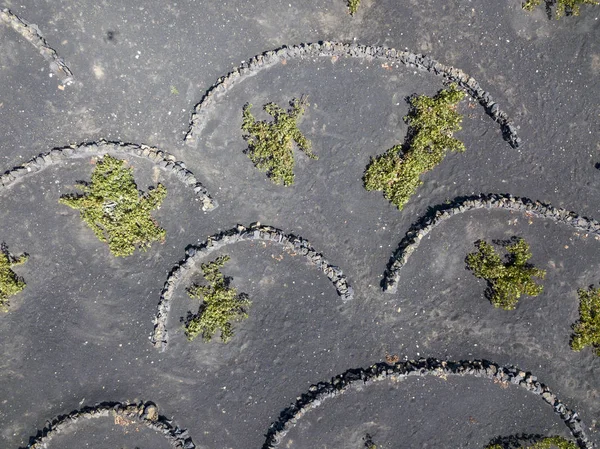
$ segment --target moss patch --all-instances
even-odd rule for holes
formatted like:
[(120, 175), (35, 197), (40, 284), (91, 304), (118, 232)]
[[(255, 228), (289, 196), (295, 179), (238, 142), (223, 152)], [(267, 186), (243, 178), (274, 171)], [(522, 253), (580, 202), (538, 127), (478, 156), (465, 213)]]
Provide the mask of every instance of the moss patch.
[(224, 277), (220, 270), (230, 259), (229, 256), (221, 256), (214, 260), (201, 266), (203, 274), (209, 285), (204, 286), (194, 285), (187, 290), (191, 298), (197, 298), (203, 301), (197, 314), (189, 317), (185, 326), (185, 333), (190, 342), (201, 334), (204, 341), (209, 342), (217, 331), (220, 331), (221, 340), (226, 344), (233, 335), (233, 327), (232, 322), (248, 318), (245, 308), (249, 307), (251, 303), (245, 294), (238, 294), (237, 289), (229, 287), (229, 279)]
[(11, 268), (17, 265), (23, 264), (28, 258), (27, 253), (17, 257), (10, 254), (6, 246), (2, 245), (0, 249), (0, 310), (7, 310), (9, 303), (9, 297), (13, 296), (21, 291), (25, 288), (26, 284), (23, 279), (16, 275), (16, 274)]
[(348, 0), (348, 6), (349, 12), (352, 16), (353, 15), (357, 12), (360, 5), (360, 1), (362, 0)]
[(442, 90), (432, 98), (424, 95), (414, 97), (410, 100), (411, 108), (409, 115), (404, 118), (410, 127), (409, 131), (408, 148), (401, 156), (402, 146), (395, 146), (382, 155), (372, 159), (366, 169), (363, 180), (366, 190), (371, 191), (375, 190), (383, 191), (384, 197), (394, 204), (401, 210), (422, 183), (420, 175), (432, 169), (444, 160), (447, 151), (463, 152), (466, 148), (462, 142), (452, 137), (453, 133), (461, 129), (462, 115), (456, 111), (456, 106), (464, 98), (465, 93), (459, 90), (454, 84), (447, 89)]
[(596, 355), (600, 356), (600, 288), (590, 288), (587, 290), (580, 289), (578, 292), (580, 301), (579, 310), (580, 317), (578, 322), (573, 325), (574, 334), (572, 336), (570, 344), (572, 349), (576, 351), (580, 351), (587, 346), (593, 346)]
[(145, 249), (154, 241), (164, 241), (167, 232), (158, 226), (150, 214), (152, 210), (159, 208), (166, 195), (166, 188), (161, 184), (144, 195), (139, 192), (133, 177), (133, 169), (124, 165), (125, 161), (107, 155), (102, 159), (98, 161), (92, 175), (91, 183), (81, 183), (77, 185), (84, 193), (80, 195), (71, 194), (61, 197), (59, 202), (80, 211), (82, 220), (90, 226), (100, 241), (108, 243), (111, 253), (116, 256), (130, 256), (136, 248)]
[(578, 16), (580, 13), (580, 6), (585, 4), (594, 5), (600, 5), (600, 1), (596, 0), (528, 0), (522, 4), (523, 10), (532, 11), (543, 3), (545, 3), (548, 11), (551, 11), (551, 6), (556, 5), (556, 9), (555, 14), (557, 19), (566, 15), (571, 15)]
[(244, 105), (242, 129), (245, 133), (244, 137), (249, 146), (245, 152), (259, 170), (266, 171), (269, 178), (276, 184), (291, 185), (294, 181), (294, 155), (292, 149), (292, 145), (295, 141), (299, 149), (312, 159), (318, 159), (311, 151), (311, 143), (298, 128), (297, 122), (304, 113), (305, 109), (308, 105), (304, 99), (293, 99), (290, 103), (290, 108), (287, 112), (274, 103), (268, 103), (263, 107), (266, 112), (273, 117), (273, 122), (257, 121), (251, 112), (252, 104)]
[[(562, 437), (556, 436), (551, 437), (546, 437), (527, 446), (522, 446), (521, 449), (578, 449), (578, 445)], [(494, 444), (486, 447), (486, 449), (504, 449), (504, 446), (500, 444)]]
[(512, 242), (501, 242), (508, 254), (507, 260), (503, 262), (500, 255), (495, 251), (492, 245), (484, 241), (475, 242), (479, 252), (468, 254), (466, 260), (468, 268), (472, 271), (475, 276), (487, 280), (489, 287), (487, 295), (491, 302), (496, 307), (511, 310), (515, 308), (521, 295), (538, 296), (544, 288), (531, 278), (536, 277), (541, 279), (545, 277), (546, 272), (530, 265), (528, 261), (532, 256), (529, 245), (522, 239), (513, 239)]

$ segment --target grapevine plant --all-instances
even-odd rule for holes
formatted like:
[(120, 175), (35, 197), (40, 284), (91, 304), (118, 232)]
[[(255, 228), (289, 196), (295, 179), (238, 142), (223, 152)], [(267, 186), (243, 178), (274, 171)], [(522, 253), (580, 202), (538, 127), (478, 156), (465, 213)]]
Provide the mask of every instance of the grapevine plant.
[(79, 211), (82, 219), (93, 231), (100, 241), (107, 243), (112, 254), (116, 256), (130, 256), (137, 247), (144, 250), (154, 241), (164, 241), (167, 232), (156, 224), (156, 220), (149, 214), (153, 210), (159, 208), (166, 195), (166, 188), (160, 184), (146, 194), (139, 193), (133, 175), (133, 168), (125, 166), (125, 161), (107, 155), (102, 159), (98, 161), (92, 175), (91, 183), (81, 183), (77, 185), (84, 194), (71, 194), (61, 197), (59, 202)]
[(383, 191), (384, 197), (393, 203), (400, 211), (422, 183), (420, 176), (424, 173), (432, 169), (442, 162), (448, 151), (462, 152), (466, 149), (462, 142), (452, 137), (455, 132), (461, 129), (462, 115), (455, 110), (458, 104), (466, 95), (453, 84), (447, 89), (442, 90), (433, 97), (423, 95), (414, 97), (410, 100), (411, 110), (405, 119), (409, 126), (409, 134), (408, 149), (402, 153), (402, 146), (396, 145), (382, 155), (372, 159), (366, 169), (363, 180), (366, 190), (371, 191), (375, 190)]
[(299, 149), (312, 159), (318, 158), (311, 150), (311, 143), (298, 128), (297, 122), (304, 114), (307, 103), (304, 98), (299, 100), (295, 99), (290, 102), (290, 108), (287, 112), (275, 103), (269, 103), (263, 106), (264, 111), (273, 117), (273, 121), (257, 121), (251, 112), (252, 104), (244, 105), (242, 129), (245, 133), (244, 137), (249, 146), (245, 152), (259, 170), (267, 172), (267, 176), (276, 184), (281, 184), (288, 186), (294, 183), (294, 155), (292, 149), (293, 142), (296, 142)]
[(216, 332), (220, 331), (220, 338), (226, 344), (233, 335), (233, 322), (249, 318), (245, 308), (249, 307), (251, 303), (245, 294), (238, 294), (237, 289), (229, 286), (229, 278), (224, 277), (220, 269), (230, 260), (229, 256), (221, 256), (214, 260), (201, 266), (202, 272), (209, 285), (194, 285), (187, 290), (191, 298), (197, 298), (202, 301), (198, 313), (188, 318), (185, 328), (185, 334), (190, 341), (201, 335), (204, 341), (209, 342)]
[(477, 252), (469, 254), (466, 259), (467, 265), (476, 277), (485, 279), (489, 284), (488, 295), (491, 302), (495, 307), (510, 310), (514, 309), (522, 295), (537, 296), (542, 292), (543, 286), (535, 282), (534, 277), (544, 279), (546, 271), (531, 266), (528, 262), (532, 256), (529, 245), (522, 239), (513, 239), (512, 243), (507, 241), (503, 244), (508, 254), (504, 262), (492, 245), (484, 241), (476, 241)]

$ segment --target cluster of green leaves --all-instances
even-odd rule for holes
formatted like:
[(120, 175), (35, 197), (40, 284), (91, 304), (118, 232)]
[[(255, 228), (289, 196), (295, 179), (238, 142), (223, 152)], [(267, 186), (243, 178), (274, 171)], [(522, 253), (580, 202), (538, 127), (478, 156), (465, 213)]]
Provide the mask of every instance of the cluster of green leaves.
[(185, 334), (190, 341), (194, 340), (198, 335), (202, 335), (204, 341), (209, 342), (215, 333), (220, 330), (221, 340), (226, 344), (233, 335), (233, 327), (232, 322), (248, 318), (245, 308), (249, 307), (251, 303), (244, 294), (238, 294), (236, 289), (229, 286), (229, 279), (224, 277), (220, 269), (230, 260), (229, 256), (221, 256), (214, 260), (201, 266), (204, 277), (209, 284), (204, 286), (194, 285), (187, 290), (191, 298), (197, 298), (203, 301), (197, 314), (191, 317), (187, 322), (185, 328)]
[(362, 0), (348, 0), (348, 6), (350, 14), (353, 15), (357, 12), (360, 5), (360, 1)]
[(383, 191), (384, 197), (394, 204), (401, 210), (422, 183), (420, 175), (430, 170), (443, 161), (447, 151), (463, 152), (466, 148), (462, 142), (452, 137), (453, 133), (461, 129), (462, 115), (456, 111), (456, 106), (466, 95), (453, 84), (447, 89), (442, 90), (433, 97), (423, 95), (414, 97), (410, 100), (411, 110), (405, 120), (412, 129), (408, 131), (412, 137), (408, 144), (408, 150), (401, 155), (401, 146), (395, 146), (379, 157), (372, 159), (366, 169), (363, 180), (366, 190), (371, 191), (375, 190)]
[(580, 303), (579, 308), (580, 319), (573, 327), (574, 333), (572, 336), (570, 344), (572, 349), (576, 351), (580, 351), (587, 346), (592, 346), (599, 357), (600, 355), (600, 288), (587, 290), (582, 289), (578, 290)]
[(273, 117), (273, 122), (257, 121), (251, 112), (252, 104), (246, 104), (243, 109), (243, 117), (242, 130), (246, 132), (244, 136), (249, 145), (246, 153), (258, 169), (267, 172), (267, 176), (276, 184), (291, 185), (294, 181), (294, 155), (292, 149), (293, 141), (309, 158), (317, 159), (316, 155), (311, 152), (311, 143), (298, 128), (297, 122), (305, 112), (305, 108), (309, 104), (303, 99), (293, 99), (290, 103), (290, 108), (287, 112), (276, 104), (270, 103), (264, 105), (263, 110)]
[(522, 4), (522, 8), (528, 11), (533, 10), (544, 2), (549, 7), (552, 5), (556, 4), (556, 18), (558, 19), (565, 15), (574, 15), (576, 16), (580, 14), (580, 6), (584, 4), (596, 5), (600, 5), (599, 0), (528, 0)]
[(531, 278), (536, 277), (541, 279), (545, 277), (546, 272), (530, 265), (528, 261), (532, 256), (529, 245), (524, 240), (519, 238), (503, 245), (508, 253), (507, 261), (503, 262), (501, 258), (492, 245), (484, 241), (475, 242), (479, 252), (468, 254), (466, 260), (468, 268), (473, 271), (474, 276), (487, 280), (490, 288), (489, 297), (492, 304), (496, 307), (511, 310), (515, 308), (521, 295), (538, 296), (544, 288)]
[(5, 310), (9, 304), (8, 298), (23, 290), (26, 284), (12, 269), (12, 267), (23, 263), (27, 260), (28, 256), (26, 253), (18, 257), (14, 257), (8, 252), (7, 248), (3, 246), (0, 251), (0, 309)]
[[(564, 438), (559, 436), (554, 436), (552, 437), (546, 437), (539, 440), (530, 445), (521, 447), (521, 449), (577, 449), (579, 446), (575, 443)], [(486, 449), (505, 449), (502, 445), (498, 444), (494, 444), (486, 447)]]
[(166, 188), (160, 184), (154, 189), (143, 195), (138, 189), (133, 177), (133, 168), (125, 166), (125, 161), (114, 158), (106, 154), (103, 159), (98, 160), (92, 175), (91, 183), (81, 183), (77, 185), (84, 193), (80, 195), (72, 194), (61, 197), (59, 202), (80, 211), (82, 220), (90, 226), (100, 241), (108, 243), (111, 253), (116, 256), (130, 256), (136, 248), (145, 249), (154, 241), (164, 241), (167, 232), (158, 226), (156, 222), (150, 214), (152, 210), (159, 208), (167, 193)]

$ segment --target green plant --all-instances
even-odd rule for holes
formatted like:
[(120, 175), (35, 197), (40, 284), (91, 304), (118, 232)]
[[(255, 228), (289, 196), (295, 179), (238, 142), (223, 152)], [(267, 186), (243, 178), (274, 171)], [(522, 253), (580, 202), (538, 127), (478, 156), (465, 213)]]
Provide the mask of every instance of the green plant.
[[(521, 449), (550, 449), (554, 448), (559, 449), (578, 449), (578, 445), (562, 437), (558, 436), (551, 437), (545, 437), (527, 446), (522, 446)], [(488, 445), (485, 449), (505, 449), (501, 444), (494, 444), (492, 445)]]
[(474, 276), (487, 280), (489, 285), (488, 296), (492, 304), (496, 307), (508, 310), (514, 309), (521, 295), (538, 296), (544, 288), (531, 278), (536, 277), (541, 279), (545, 277), (546, 272), (530, 265), (528, 261), (532, 256), (529, 245), (521, 238), (502, 243), (508, 253), (507, 261), (503, 262), (500, 256), (494, 249), (492, 245), (484, 241), (475, 242), (479, 252), (468, 254), (466, 260), (468, 268), (473, 271)]
[(251, 112), (252, 104), (246, 104), (243, 109), (243, 117), (242, 130), (246, 132), (244, 136), (249, 145), (246, 153), (258, 169), (267, 172), (267, 176), (276, 184), (291, 185), (294, 181), (294, 157), (291, 144), (295, 141), (299, 149), (312, 159), (317, 159), (317, 155), (312, 154), (310, 141), (302, 134), (297, 125), (297, 121), (303, 114), (307, 105), (305, 99), (293, 99), (290, 103), (291, 108), (287, 112), (274, 103), (265, 104), (263, 110), (273, 117), (273, 122), (256, 121)]
[(401, 155), (402, 146), (397, 145), (392, 148), (382, 155), (371, 160), (365, 171), (363, 180), (366, 190), (371, 191), (375, 190), (383, 191), (384, 197), (394, 204), (401, 210), (422, 183), (420, 175), (432, 169), (444, 160), (447, 151), (463, 152), (466, 148), (462, 142), (452, 137), (453, 133), (461, 129), (462, 115), (456, 111), (456, 106), (466, 95), (453, 84), (447, 89), (442, 90), (433, 97), (423, 95), (410, 98), (411, 110), (405, 119), (409, 126), (408, 149)]
[(595, 289), (590, 287), (587, 291), (582, 289), (578, 291), (580, 303), (579, 308), (580, 317), (578, 322), (573, 325), (574, 334), (572, 336), (570, 344), (572, 349), (576, 351), (580, 351), (587, 346), (593, 346), (596, 355), (600, 356), (600, 288)]
[(203, 274), (209, 285), (204, 286), (194, 285), (187, 290), (190, 297), (203, 300), (198, 313), (188, 318), (185, 328), (185, 334), (190, 341), (194, 340), (198, 335), (202, 335), (204, 341), (209, 342), (219, 329), (221, 340), (226, 344), (233, 335), (233, 321), (240, 321), (249, 317), (244, 308), (251, 306), (251, 304), (246, 295), (237, 293), (237, 289), (229, 287), (229, 279), (224, 277), (220, 270), (230, 259), (229, 256), (221, 256), (214, 260), (201, 266)]
[(566, 439), (558, 436), (553, 437), (547, 437), (533, 444), (530, 448), (533, 449), (549, 449), (555, 447), (558, 449), (577, 449), (579, 445)]
[(360, 3), (361, 0), (348, 0), (348, 8), (351, 15), (354, 15), (358, 10)]
[(23, 264), (28, 258), (27, 253), (17, 257), (10, 254), (6, 246), (2, 245), (0, 249), (0, 309), (5, 310), (9, 304), (8, 298), (18, 293), (24, 289), (26, 285), (23, 279), (16, 275), (16, 274), (11, 268), (17, 265)]
[(166, 195), (166, 189), (161, 183), (144, 195), (139, 193), (132, 174), (133, 168), (124, 166), (125, 161), (106, 155), (103, 159), (98, 160), (92, 175), (91, 183), (79, 183), (78, 187), (85, 192), (81, 195), (70, 194), (61, 197), (59, 202), (80, 211), (82, 220), (90, 226), (100, 241), (107, 242), (111, 253), (116, 256), (130, 256), (137, 247), (144, 250), (148, 247), (152, 241), (164, 241), (166, 233), (164, 229), (160, 228), (150, 214), (151, 210), (158, 209)]
[(531, 11), (545, 2), (548, 10), (550, 11), (551, 6), (556, 5), (556, 12), (555, 14), (557, 19), (565, 15), (572, 15), (576, 16), (580, 14), (580, 5), (586, 4), (595, 5), (600, 5), (599, 0), (527, 0), (522, 5), (523, 10)]

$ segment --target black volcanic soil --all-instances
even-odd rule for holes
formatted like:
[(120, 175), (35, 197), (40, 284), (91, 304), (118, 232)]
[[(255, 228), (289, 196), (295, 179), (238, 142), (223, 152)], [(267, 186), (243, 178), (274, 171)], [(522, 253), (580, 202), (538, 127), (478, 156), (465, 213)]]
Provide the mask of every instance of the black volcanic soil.
[(161, 449), (168, 447), (163, 435), (131, 421), (123, 420), (116, 420), (111, 416), (87, 421), (84, 421), (55, 437), (47, 445), (48, 449), (56, 449), (72, 447), (100, 449), (112, 449), (116, 447), (126, 449), (142, 448), (147, 449)]
[[(343, 0), (267, 1), (98, 2), (89, 0), (10, 0), (1, 5), (39, 27), (49, 44), (63, 57), (75, 75), (75, 83), (61, 90), (38, 51), (10, 28), (0, 23), (0, 165), (7, 170), (50, 148), (102, 138), (155, 145), (181, 158), (221, 205), (214, 212), (203, 213), (192, 190), (145, 159), (129, 158), (140, 190), (164, 182), (169, 194), (155, 218), (167, 231), (166, 241), (125, 259), (115, 259), (73, 210), (57, 202), (79, 180), (89, 180), (93, 169), (91, 157), (60, 162), (1, 191), (0, 237), (14, 254), (30, 253), (30, 260), (15, 269), (27, 282), (26, 290), (11, 299), (11, 309), (0, 318), (0, 448), (22, 448), (50, 418), (102, 401), (154, 401), (164, 416), (173, 416), (201, 449), (256, 449), (263, 444), (269, 424), (309, 386), (353, 367), (365, 367), (395, 353), (401, 358), (486, 359), (531, 371), (581, 417), (592, 440), (598, 444), (600, 360), (589, 348), (577, 353), (569, 349), (570, 326), (577, 318), (577, 289), (600, 282), (599, 240), (574, 233), (570, 227), (503, 211), (480, 211), (456, 216), (429, 234), (403, 269), (397, 294), (382, 293), (379, 285), (390, 256), (410, 226), (430, 208), (462, 195), (496, 192), (542, 200), (600, 220), (599, 128), (600, 80), (600, 7), (583, 7), (581, 16), (549, 21), (542, 10), (525, 14), (517, 0), (503, 2), (444, 0), (364, 0), (356, 17), (349, 17)], [(484, 447), (494, 436), (527, 433), (568, 435), (567, 429), (540, 398), (517, 389), (503, 389), (473, 378), (443, 380), (428, 378), (374, 386), (324, 404), (289, 434), (290, 448), (363, 448), (363, 433), (371, 431), (379, 447)], [(256, 54), (285, 44), (330, 40), (395, 47), (429, 55), (476, 78), (520, 127), (523, 146), (514, 150), (502, 139), (500, 129), (478, 104), (465, 100), (463, 130), (456, 134), (468, 147), (464, 154), (450, 154), (439, 167), (422, 177), (425, 183), (400, 213), (377, 192), (365, 192), (360, 178), (370, 158), (405, 140), (408, 94), (433, 94), (444, 86), (440, 77), (408, 67), (382, 67), (382, 61), (324, 58), (292, 60), (261, 71), (232, 88), (211, 110), (208, 125), (192, 148), (183, 142), (194, 106), (216, 79)], [(354, 300), (344, 304), (323, 273), (275, 245), (245, 242), (215, 252), (232, 256), (223, 270), (237, 288), (251, 296), (250, 318), (238, 325), (231, 343), (186, 341), (178, 319), (198, 306), (184, 291), (191, 281), (202, 280), (199, 271), (181, 283), (174, 295), (168, 327), (171, 339), (166, 352), (156, 351), (149, 339), (163, 282), (190, 244), (197, 244), (221, 230), (258, 221), (304, 237), (332, 263), (341, 267), (356, 291)], [(299, 125), (321, 159), (314, 161), (296, 153), (296, 184), (288, 189), (274, 185), (246, 158), (240, 129), (242, 105), (252, 102), (256, 116), (265, 101), (286, 102), (305, 93), (311, 105)], [(522, 299), (515, 311), (495, 310), (483, 296), (485, 284), (465, 270), (464, 258), (477, 239), (500, 239), (522, 235), (531, 245), (534, 264), (548, 271), (541, 296)], [(99, 419), (51, 442), (48, 448), (160, 448), (160, 439), (146, 428), (137, 440)]]
[(378, 448), (417, 447), (427, 448), (454, 447), (483, 448), (496, 437), (519, 433), (538, 435), (557, 434), (569, 438), (562, 423), (553, 414), (552, 410), (531, 394), (513, 386), (494, 384), (488, 380), (473, 378), (418, 378), (414, 377), (400, 382), (384, 381), (326, 402), (319, 408), (309, 413), (282, 441), (282, 447), (296, 448), (319, 447), (364, 447), (364, 438), (369, 434)]

